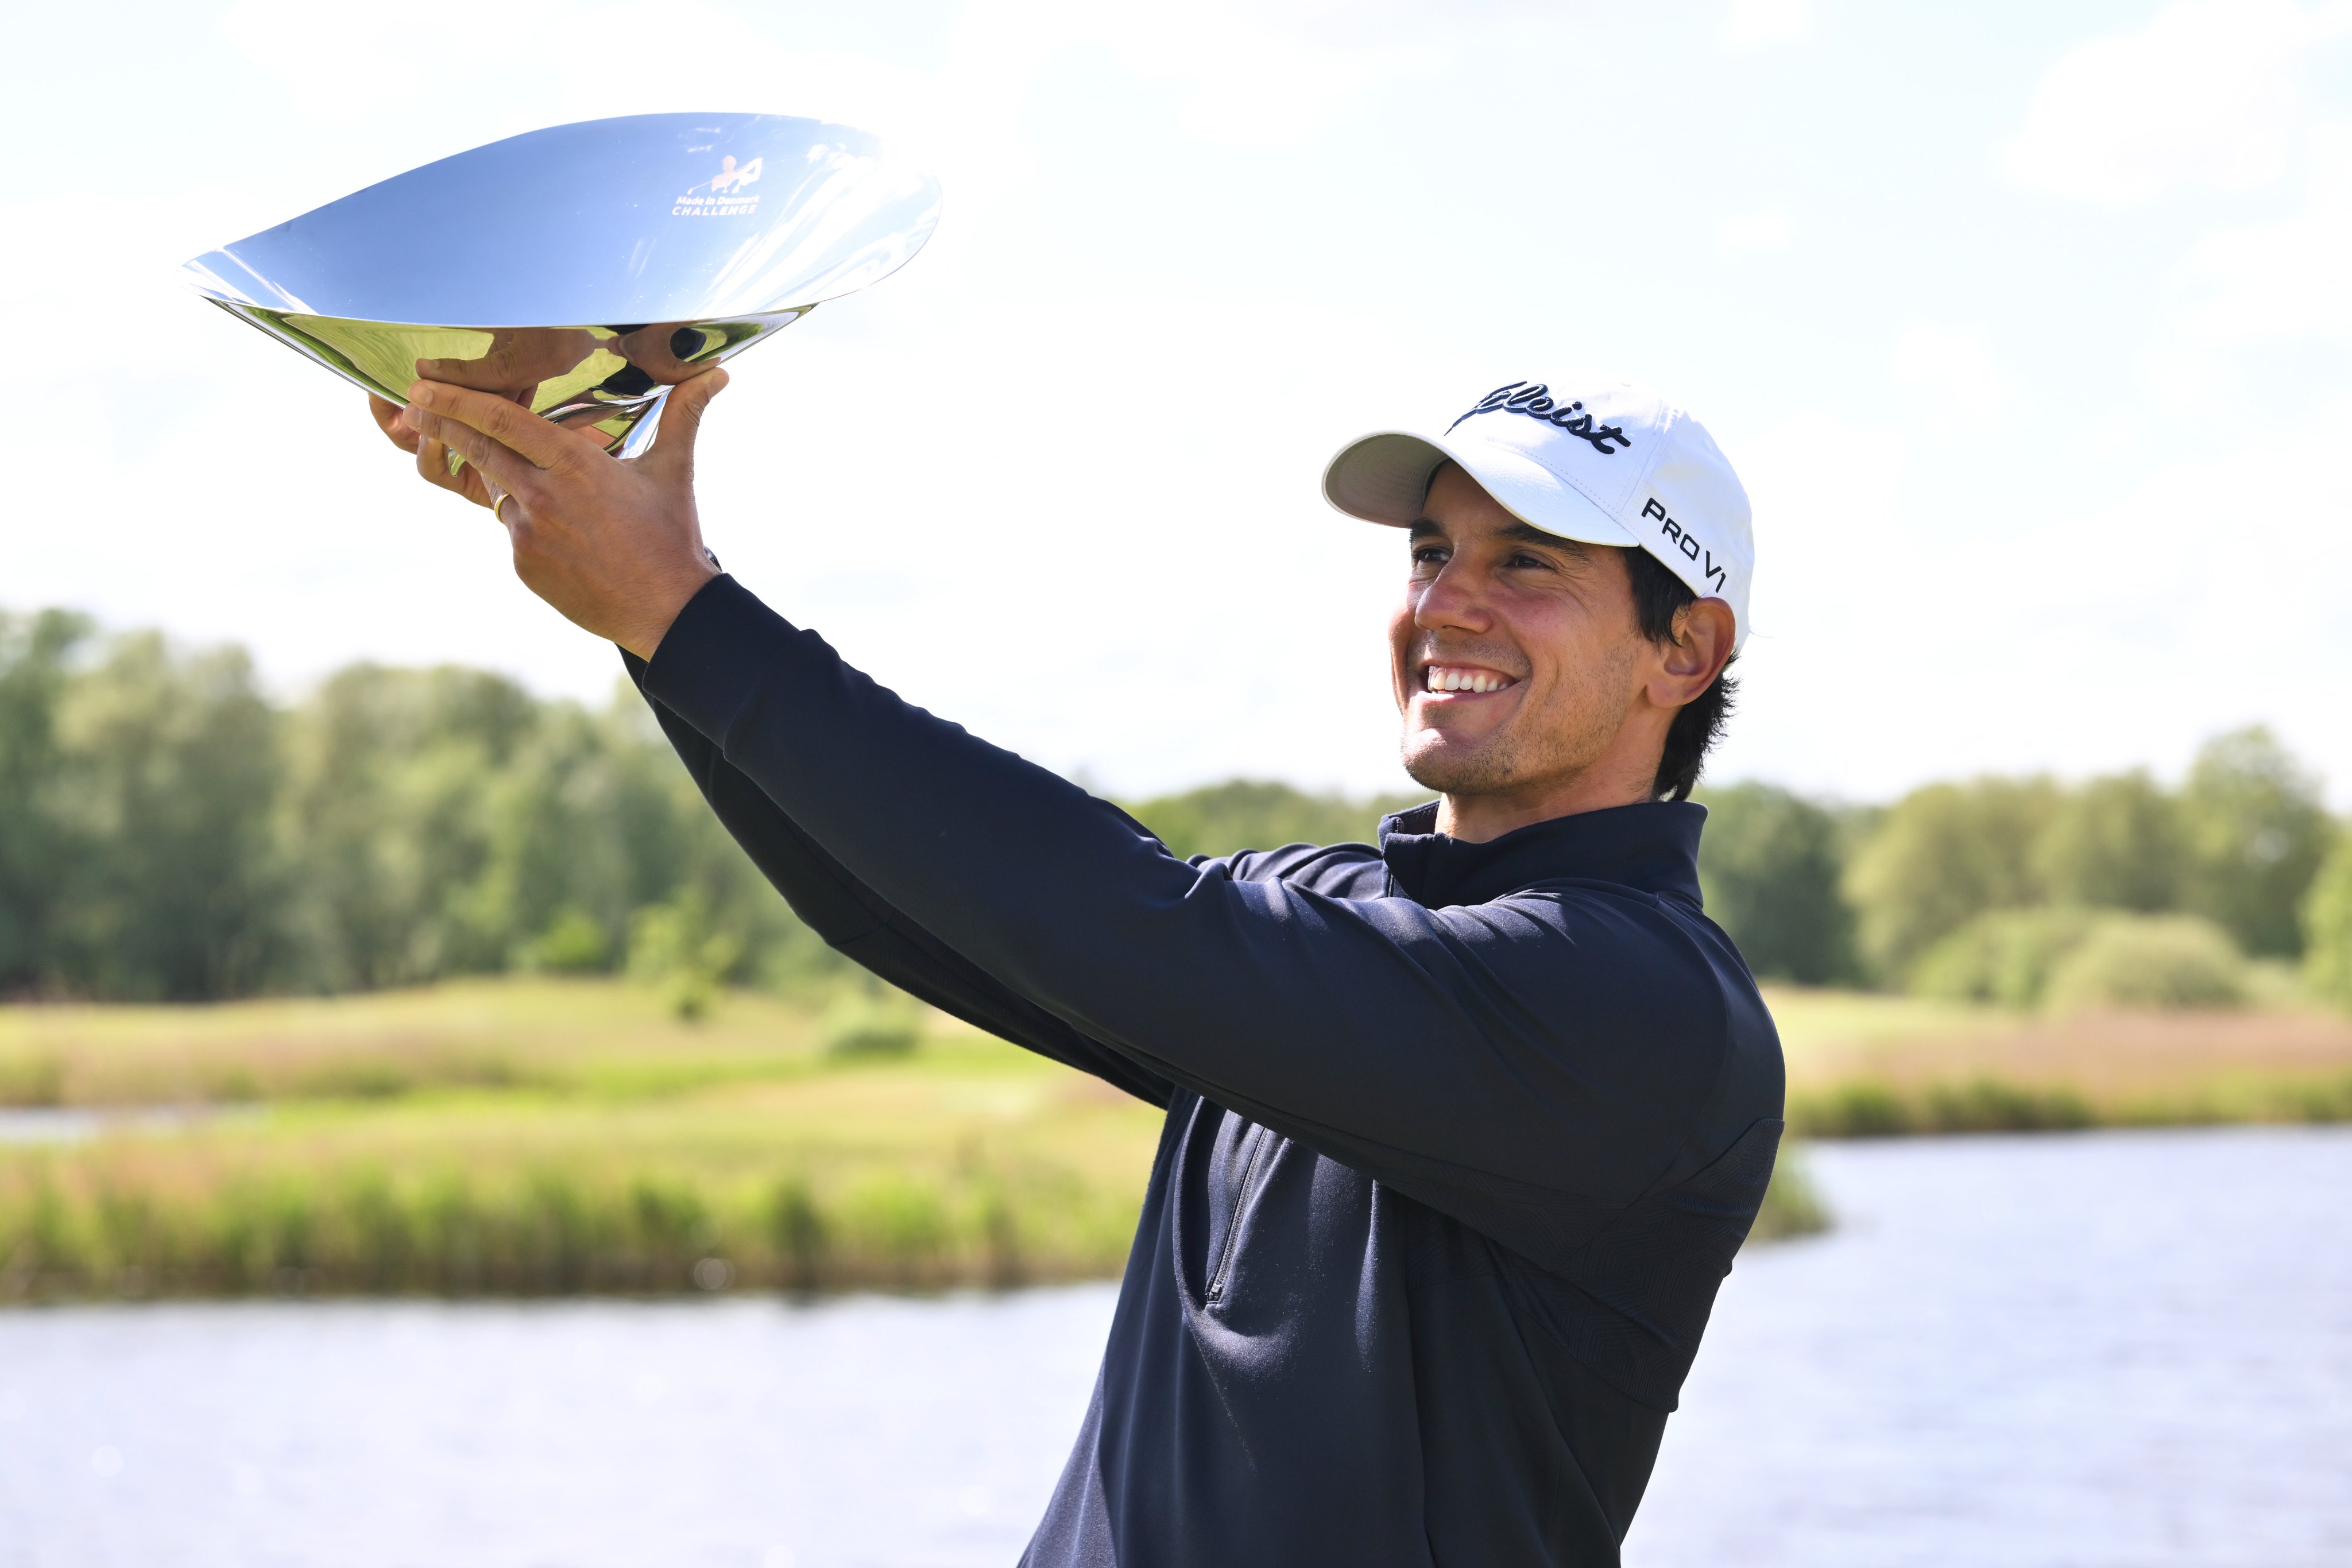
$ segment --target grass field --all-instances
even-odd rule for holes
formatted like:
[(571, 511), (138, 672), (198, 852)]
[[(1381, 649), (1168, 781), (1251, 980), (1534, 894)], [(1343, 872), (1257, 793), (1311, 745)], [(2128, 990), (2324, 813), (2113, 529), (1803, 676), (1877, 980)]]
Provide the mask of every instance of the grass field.
[(2052, 1017), (1864, 993), (1767, 988), (1788, 1059), (1791, 1128), (1813, 1136), (2215, 1123), (2352, 1120), (2352, 1018), (2292, 1003), (2235, 1012), (2118, 1013)]
[[(0, 1009), (0, 1106), (97, 1113), (101, 1131), (79, 1141), (0, 1143), (0, 1300), (91, 1294), (392, 1291), (542, 1293), (729, 1289), (929, 1288), (1117, 1274), (1122, 1266), (1160, 1124), (1152, 1107), (933, 1014), (912, 1051), (842, 1053), (844, 998), (806, 1005), (758, 993), (731, 994), (701, 1023), (679, 1022), (654, 992), (604, 979), (481, 981), (350, 998), (268, 1000), (205, 1008), (41, 1006)], [(1897, 998), (1782, 989), (1769, 993), (1790, 1058), (1791, 1124), (1814, 1135), (2164, 1122), (2352, 1118), (2352, 1019), (2289, 1008), (2233, 1014), (2034, 1019)], [(1787, 1159), (1757, 1234), (1778, 1237), (1820, 1226), (1798, 1158)], [(196, 1109), (163, 1128), (106, 1112), (160, 1104)]]
[(271, 1001), (207, 1009), (39, 1008), (0, 1014), (0, 1078), (16, 1100), (63, 1107), (209, 1104), (222, 1111), (158, 1132), (130, 1124), (79, 1143), (0, 1147), (0, 1296), (89, 1291), (396, 1291), (535, 1292), (868, 1285), (915, 1287), (1102, 1275), (1121, 1267), (1160, 1120), (1155, 1111), (1098, 1083), (937, 1017), (908, 1054), (828, 1054), (826, 1013), (751, 993), (729, 998), (700, 1025), (677, 1022), (654, 994), (608, 980), (483, 982), (334, 1001)]

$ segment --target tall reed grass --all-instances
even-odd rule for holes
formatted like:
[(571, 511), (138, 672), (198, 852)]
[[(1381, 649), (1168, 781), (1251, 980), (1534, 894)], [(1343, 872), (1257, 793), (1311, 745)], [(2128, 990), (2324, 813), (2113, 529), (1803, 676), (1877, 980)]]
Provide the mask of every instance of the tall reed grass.
[(759, 1178), (725, 1180), (689, 1173), (539, 1164), (486, 1176), (459, 1166), (224, 1169), (214, 1185), (157, 1179), (131, 1151), (47, 1151), (0, 1165), (0, 1299), (246, 1293), (503, 1295), (650, 1293), (749, 1288), (791, 1291), (989, 1285), (1116, 1274), (1123, 1263), (1135, 1210), (1131, 1195), (1090, 1189), (1075, 1173), (1047, 1166), (977, 1166), (944, 1176), (880, 1167), (834, 1183), (786, 1167)]
[[(623, 1175), (544, 1164), (487, 1177), (450, 1164), (417, 1170), (261, 1168), (226, 1171), (212, 1186), (155, 1179), (127, 1147), (122, 1154), (48, 1151), (0, 1164), (0, 1300), (248, 1294), (560, 1295), (770, 1290), (999, 1288), (1054, 1280), (1113, 1277), (1123, 1270), (1138, 1210), (1133, 1192), (1093, 1188), (1073, 1171), (1048, 1166), (974, 1165), (941, 1176), (885, 1167), (830, 1184), (788, 1168), (758, 1179), (721, 1181), (650, 1170)], [(1822, 1231), (1829, 1218), (1794, 1149), (1779, 1165), (1750, 1239), (1765, 1241)]]
[(1957, 1082), (1901, 1082), (1872, 1078), (1853, 1079), (1791, 1092), (1787, 1115), (1792, 1132), (1827, 1138), (1967, 1133), (2065, 1131), (2100, 1126), (2171, 1126), (2232, 1124), (2340, 1123), (2352, 1120), (2352, 1075), (2218, 1074), (2203, 1083), (2133, 1092), (2096, 1092), (2074, 1085), (2022, 1082), (1983, 1075)]

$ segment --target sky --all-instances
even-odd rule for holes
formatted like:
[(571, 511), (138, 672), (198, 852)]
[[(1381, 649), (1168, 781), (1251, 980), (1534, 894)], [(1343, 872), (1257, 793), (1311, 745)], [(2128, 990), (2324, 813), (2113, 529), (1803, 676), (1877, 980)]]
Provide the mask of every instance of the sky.
[(1112, 5), (1037, 0), (814, 5), (474, 0), (461, 26), (371, 6), (242, 3), (26, 8), (0, 58), (0, 263), (25, 381), (2, 427), (15, 482), (0, 542), (0, 608), (63, 604), (196, 643), (239, 642), (286, 697), (348, 661), (478, 664), (549, 692), (605, 701), (617, 660), (519, 587), (488, 516), (423, 485), (367, 421), (361, 394), (191, 295), (179, 262), (412, 166), (537, 126), (621, 113), (722, 109), (822, 116), (879, 131), (939, 172), (947, 204), (922, 256), (739, 359), (700, 443), (705, 534), (742, 581), (913, 701), (1100, 789), (1132, 798), (1239, 774), (1355, 790), (1402, 789), (1382, 631), (1406, 570), (1402, 536), (1331, 512), (1318, 487), (1328, 455), (1364, 430), (1444, 423), (1492, 385), (1591, 366), (1655, 386), (1707, 424), (1751, 493), (1759, 558), (1739, 713), (1711, 771), (1861, 800), (1977, 771), (2179, 771), (2210, 735), (2266, 722), (2352, 803), (2352, 0), (1891, 5), (1846, 0)]

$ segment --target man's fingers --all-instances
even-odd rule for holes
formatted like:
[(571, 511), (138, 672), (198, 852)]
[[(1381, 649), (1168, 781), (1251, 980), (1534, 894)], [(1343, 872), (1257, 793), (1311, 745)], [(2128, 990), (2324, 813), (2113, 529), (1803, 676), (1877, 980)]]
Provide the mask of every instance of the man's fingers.
[[(457, 426), (467, 427), (540, 469), (551, 469), (578, 461), (582, 451), (574, 439), (556, 425), (499, 396), (430, 381), (420, 381), (410, 388), (413, 407)], [(452, 433), (443, 433), (444, 438), (471, 459), (474, 454)]]
[(397, 404), (371, 393), (368, 398), (371, 415), (387, 438), (404, 452), (415, 454), (420, 437), (417, 433), (404, 423), (401, 407)]
[(416, 451), (416, 465), (420, 476), (437, 487), (463, 494), (461, 484), (448, 471), (446, 447), (438, 442), (419, 434)]
[(638, 462), (656, 472), (691, 476), (698, 431), (709, 403), (729, 382), (726, 371), (714, 366), (673, 389), (667, 397), (653, 450)]
[[(407, 418), (430, 444), (454, 451), (501, 488), (514, 494), (542, 476), (542, 468), (467, 424), (412, 406)], [(446, 487), (462, 487), (461, 480)]]

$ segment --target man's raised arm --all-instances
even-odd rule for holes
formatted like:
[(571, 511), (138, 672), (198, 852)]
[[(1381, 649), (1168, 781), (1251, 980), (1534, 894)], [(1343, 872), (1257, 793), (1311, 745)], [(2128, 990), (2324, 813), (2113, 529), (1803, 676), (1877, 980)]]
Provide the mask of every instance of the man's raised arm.
[[(1002, 985), (903, 915), (840, 865), (791, 820), (751, 779), (729, 762), (710, 740), (649, 694), (647, 703), (716, 815), (802, 920), (835, 949), (885, 980), (991, 1033), (1097, 1076), (1154, 1104), (1166, 1106), (1171, 1086)], [(630, 676), (644, 692), (646, 663), (624, 652)]]

